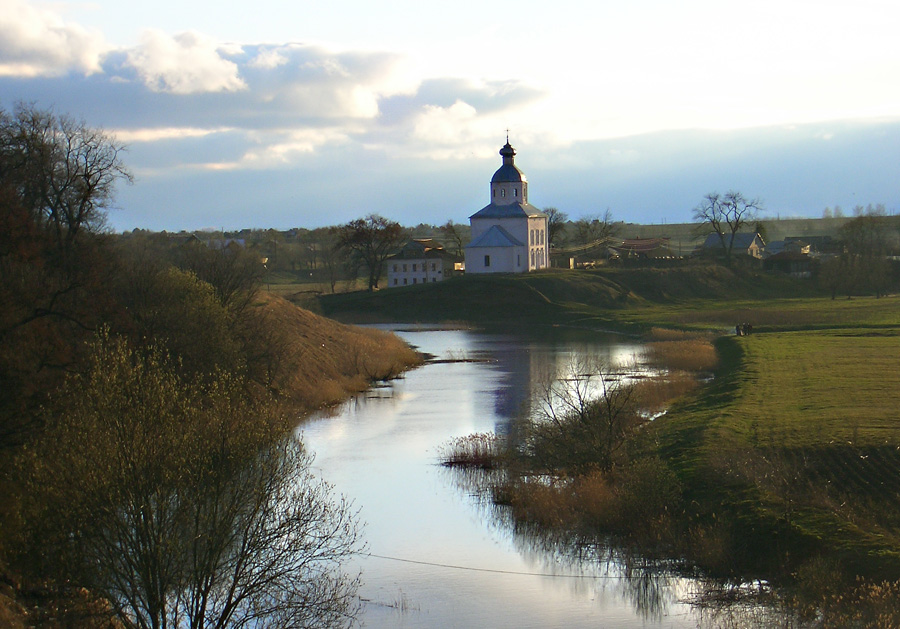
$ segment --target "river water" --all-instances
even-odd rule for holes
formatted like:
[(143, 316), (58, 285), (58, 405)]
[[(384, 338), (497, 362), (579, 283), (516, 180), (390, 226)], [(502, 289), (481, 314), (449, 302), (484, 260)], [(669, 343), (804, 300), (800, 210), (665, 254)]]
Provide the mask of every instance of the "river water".
[(462, 330), (406, 327), (395, 330), (410, 344), (445, 361), (425, 365), (382, 388), (377, 388), (345, 404), (336, 414), (306, 422), (301, 429), (306, 446), (316, 454), (315, 470), (358, 507), (369, 554), (346, 569), (362, 571), (363, 627), (696, 627), (703, 622), (685, 601), (694, 585), (687, 579), (639, 570), (618, 558), (615, 549), (590, 549), (578, 558), (572, 553), (522, 533), (469, 491), (458, 473), (439, 466), (440, 448), (453, 438), (480, 432), (507, 432), (512, 417), (527, 407), (548, 373), (565, 374), (572, 364), (587, 359), (626, 369), (642, 364), (641, 346), (625, 338), (548, 329), (536, 338)]

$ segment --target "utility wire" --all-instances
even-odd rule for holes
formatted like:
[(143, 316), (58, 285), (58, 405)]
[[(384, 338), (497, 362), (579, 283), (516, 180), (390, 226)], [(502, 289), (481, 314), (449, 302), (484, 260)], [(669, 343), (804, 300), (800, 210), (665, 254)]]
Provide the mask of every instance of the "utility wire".
[(395, 557), (371, 553), (361, 553), (362, 556), (376, 558), (398, 562), (474, 572), (478, 572), (513, 575), (558, 578), (581, 579), (599, 580), (602, 579), (621, 579), (628, 578), (624, 576), (602, 575), (582, 575), (527, 572), (473, 567), (432, 562)]

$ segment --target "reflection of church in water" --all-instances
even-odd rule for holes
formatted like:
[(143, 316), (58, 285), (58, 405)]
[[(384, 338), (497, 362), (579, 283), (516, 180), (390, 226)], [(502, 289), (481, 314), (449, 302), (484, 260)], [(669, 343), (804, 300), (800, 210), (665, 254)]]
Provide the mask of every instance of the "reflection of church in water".
[(512, 419), (529, 415), (536, 409), (549, 383), (568, 377), (589, 367), (617, 370), (621, 368), (631, 367), (640, 362), (640, 345), (623, 344), (620, 336), (612, 342), (606, 342), (595, 332), (554, 328), (532, 341), (522, 336), (480, 334), (478, 352), (488, 354), (501, 374), (497, 386), (490, 391), (494, 412), (497, 416), (496, 433), (507, 434)]

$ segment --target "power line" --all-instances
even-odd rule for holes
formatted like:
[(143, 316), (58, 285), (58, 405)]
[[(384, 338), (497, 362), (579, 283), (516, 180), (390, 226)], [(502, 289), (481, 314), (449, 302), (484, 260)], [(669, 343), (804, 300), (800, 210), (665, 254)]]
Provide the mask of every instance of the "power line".
[(466, 571), (524, 576), (548, 577), (553, 578), (588, 579), (594, 580), (605, 579), (620, 579), (627, 578), (623, 576), (603, 575), (584, 575), (562, 574), (529, 572), (506, 570), (482, 568), (449, 564), (408, 559), (383, 555), (372, 553), (361, 553), (362, 556), (376, 558), (398, 562), (412, 564)]

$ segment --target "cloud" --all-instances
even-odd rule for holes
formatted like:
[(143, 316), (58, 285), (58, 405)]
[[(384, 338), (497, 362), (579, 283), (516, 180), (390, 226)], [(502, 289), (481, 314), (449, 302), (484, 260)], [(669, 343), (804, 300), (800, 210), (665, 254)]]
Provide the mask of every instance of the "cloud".
[(239, 75), (238, 65), (223, 57), (222, 53), (235, 53), (234, 49), (223, 49), (210, 38), (192, 31), (179, 34), (171, 37), (159, 30), (149, 29), (143, 33), (141, 44), (127, 53), (127, 63), (136, 70), (147, 87), (154, 91), (167, 92), (180, 95), (224, 91), (230, 92), (242, 90), (247, 87)]
[(22, 0), (0, 0), (0, 76), (36, 77), (41, 76), (59, 76), (71, 71), (89, 74), (100, 71), (101, 57), (110, 47), (100, 33), (86, 29), (76, 24), (66, 24), (60, 16), (48, 10), (41, 9), (28, 4)]

